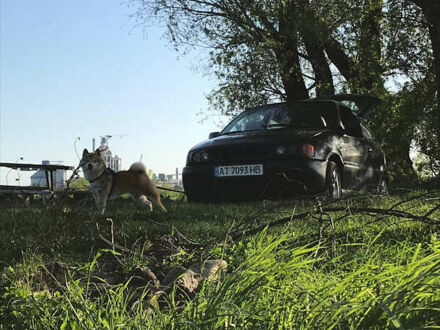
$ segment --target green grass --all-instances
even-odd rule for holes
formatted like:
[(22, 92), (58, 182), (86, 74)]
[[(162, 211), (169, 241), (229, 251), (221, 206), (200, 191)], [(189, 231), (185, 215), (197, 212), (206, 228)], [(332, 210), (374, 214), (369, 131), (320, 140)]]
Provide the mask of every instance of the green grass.
[[(89, 201), (81, 201), (60, 207), (35, 204), (29, 207), (20, 204), (2, 205), (0, 213), (0, 259), (3, 270), (0, 280), (0, 328), (129, 329), (296, 328), (334, 328), (339, 329), (364, 328), (440, 328), (440, 226), (393, 216), (377, 216), (349, 212), (349, 208), (364, 207), (387, 209), (399, 202), (420, 195), (420, 191), (382, 197), (365, 196), (338, 202), (330, 206), (347, 206), (346, 211), (330, 212), (334, 229), (329, 221), (323, 222), (321, 239), (318, 235), (319, 217), (315, 200), (233, 204), (188, 204), (172, 195), (165, 203), (169, 213), (148, 213), (128, 200), (121, 200), (110, 204), (105, 216), (98, 215)], [(206, 281), (196, 294), (190, 294), (176, 287), (156, 300), (144, 282), (139, 283), (139, 268), (146, 265), (161, 279), (175, 265), (187, 266), (202, 260), (220, 258), (228, 262), (228, 271), (217, 281)], [(431, 191), (428, 197), (415, 199), (394, 208), (422, 216), (440, 202), (440, 192)], [(243, 228), (251, 228), (314, 209), (314, 214), (266, 229), (233, 241), (229, 235)], [(130, 252), (111, 249), (100, 237), (112, 240), (119, 245), (128, 248)], [(429, 216), (440, 221), (440, 210)]]

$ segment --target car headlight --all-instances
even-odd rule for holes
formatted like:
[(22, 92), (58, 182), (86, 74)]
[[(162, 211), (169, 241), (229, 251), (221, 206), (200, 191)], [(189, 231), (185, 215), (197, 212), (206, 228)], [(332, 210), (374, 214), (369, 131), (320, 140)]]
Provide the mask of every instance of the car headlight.
[(207, 151), (193, 151), (188, 154), (188, 162), (191, 163), (198, 163), (202, 161), (205, 162), (209, 160), (209, 155)]
[(295, 156), (297, 153), (297, 148), (295, 145), (291, 145), (289, 146), (279, 146), (275, 148), (275, 155), (276, 157)]
[(202, 161), (207, 161), (209, 158), (208, 153), (206, 151), (202, 151), (200, 154), (200, 157)]
[(195, 162), (199, 162), (200, 160), (200, 153), (198, 152), (194, 152), (192, 158), (193, 161)]
[(276, 155), (278, 156), (282, 156), (286, 154), (286, 148), (283, 146), (278, 146), (275, 151)]

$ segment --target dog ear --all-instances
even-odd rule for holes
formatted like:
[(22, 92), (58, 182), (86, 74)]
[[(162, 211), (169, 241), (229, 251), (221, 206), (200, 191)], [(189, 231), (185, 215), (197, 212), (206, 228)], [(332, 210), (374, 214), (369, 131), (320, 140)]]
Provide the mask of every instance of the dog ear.
[(96, 148), (95, 154), (99, 156), (101, 155), (101, 152), (99, 148), (97, 150)]
[(88, 155), (88, 150), (86, 149), (84, 149), (83, 152), (83, 158), (87, 153)]

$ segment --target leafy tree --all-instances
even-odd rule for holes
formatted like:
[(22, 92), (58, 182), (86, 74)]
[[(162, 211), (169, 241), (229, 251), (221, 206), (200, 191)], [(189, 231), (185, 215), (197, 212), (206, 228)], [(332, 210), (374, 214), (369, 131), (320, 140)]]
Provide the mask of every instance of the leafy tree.
[[(280, 100), (296, 100), (343, 91), (369, 93), (384, 98), (386, 107), (375, 113), (371, 121), (374, 130), (392, 159), (400, 165), (394, 171), (396, 177), (413, 173), (409, 150), (423, 116), (428, 108), (419, 104), (417, 109), (406, 106), (414, 95), (418, 95), (417, 86), (432, 70), (432, 48), (429, 42), (434, 24), (427, 20), (421, 7), (408, 0), (281, 0), (133, 0), (138, 6), (136, 16), (143, 23), (150, 23), (154, 20), (167, 24), (169, 40), (177, 47), (184, 47), (188, 50), (194, 47), (203, 47), (209, 50), (208, 66), (218, 78), (219, 86), (208, 97), (213, 108), (225, 114), (236, 114), (248, 107)], [(406, 82), (403, 91), (399, 92), (401, 81)], [(429, 0), (414, 0), (416, 2), (432, 2)]]
[[(332, 73), (323, 48), (324, 36), (313, 24), (304, 24), (312, 21), (316, 15), (306, 0), (284, 1), (252, 0), (233, 1), (217, 0), (208, 1), (190, 0), (173, 0), (169, 1), (149, 0), (139, 0), (140, 5), (137, 14), (138, 18), (148, 21), (155, 19), (166, 22), (170, 39), (177, 47), (182, 45), (207, 47), (210, 51), (209, 58), (210, 64), (220, 81), (219, 88), (211, 94), (210, 99), (213, 105), (224, 113), (236, 113), (246, 107), (267, 102), (271, 100), (296, 100), (310, 97), (312, 88), (314, 94), (332, 94), (334, 90)], [(304, 12), (300, 10), (304, 5), (308, 8)]]
[[(437, 108), (437, 113), (434, 124), (435, 130), (437, 133), (437, 145), (440, 146), (440, 1), (436, 0), (409, 0), (416, 4), (417, 6), (421, 8), (428, 23), (430, 37), (433, 55), (433, 63), (435, 75), (437, 91), (437, 102), (436, 106)], [(439, 157), (436, 159), (440, 161)]]

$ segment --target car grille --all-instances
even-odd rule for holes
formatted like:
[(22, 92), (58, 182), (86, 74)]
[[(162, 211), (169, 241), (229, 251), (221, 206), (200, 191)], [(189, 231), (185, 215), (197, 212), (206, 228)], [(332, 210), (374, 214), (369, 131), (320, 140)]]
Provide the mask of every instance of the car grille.
[(229, 147), (226, 149), (217, 148), (209, 152), (212, 158), (215, 162), (224, 161), (236, 161), (257, 160), (262, 160), (268, 157), (268, 151), (260, 146), (248, 146), (244, 147), (242, 146), (240, 147)]

